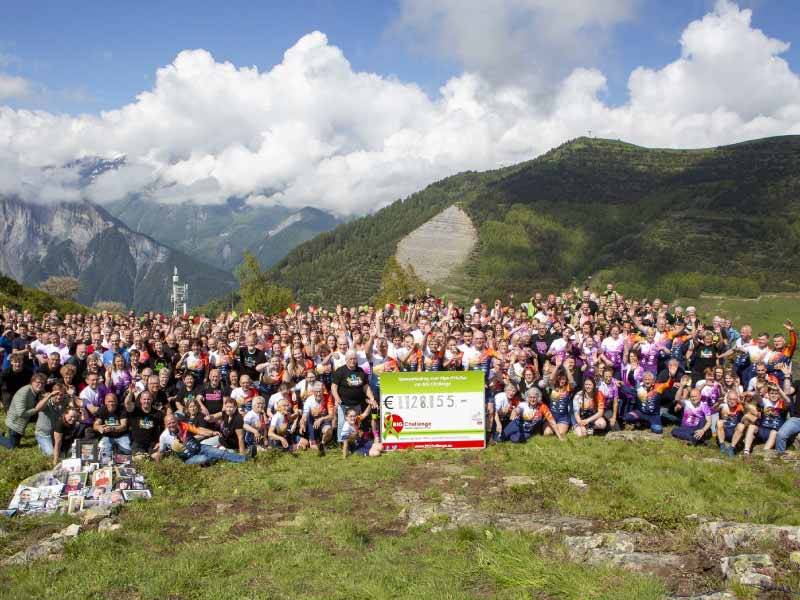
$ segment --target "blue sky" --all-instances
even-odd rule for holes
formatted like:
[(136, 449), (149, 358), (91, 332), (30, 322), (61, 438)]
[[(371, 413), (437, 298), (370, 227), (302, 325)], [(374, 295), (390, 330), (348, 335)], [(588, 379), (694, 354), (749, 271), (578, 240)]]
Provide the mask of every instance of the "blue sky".
[[(11, 2), (5, 1), (0, 22), (0, 193), (12, 193), (35, 202), (83, 197), (102, 203), (144, 192), (158, 202), (215, 204), (234, 196), (255, 204), (279, 202), (290, 207), (315, 206), (343, 216), (367, 213), (453, 173), (520, 163), (586, 133), (652, 147), (687, 148), (709, 147), (776, 135), (800, 134), (800, 21), (795, 0), (352, 0), (345, 2), (138, 2)], [(76, 158), (125, 156), (124, 167), (104, 173), (84, 189), (76, 190)]]
[[(416, 83), (432, 96), (448, 78), (462, 71), (462, 65), (429, 49), (416, 48), (412, 39), (395, 26), (401, 9), (394, 1), (349, 0), (345, 2), (304, 1), (296, 2), (209, 2), (205, 1), (129, 2), (4, 1), (0, 29), (0, 55), (6, 56), (6, 73), (24, 77), (37, 85), (37, 94), (8, 102), (10, 106), (40, 108), (58, 112), (80, 113), (115, 108), (132, 101), (137, 93), (151, 88), (157, 67), (170, 63), (183, 48), (205, 48), (219, 61), (230, 61), (237, 65), (270, 69), (301, 36), (316, 29), (326, 33), (331, 44), (340, 47), (355, 70), (374, 72)], [(690, 21), (700, 18), (714, 6), (710, 0), (640, 0), (632, 19), (615, 26), (593, 65), (601, 69), (608, 79), (607, 102), (615, 106), (627, 100), (627, 76), (636, 66), (658, 68), (678, 57), (680, 33)], [(784, 56), (795, 71), (800, 65), (800, 18), (796, 0), (762, 0), (738, 3), (754, 9), (753, 26), (783, 41), (796, 42)]]

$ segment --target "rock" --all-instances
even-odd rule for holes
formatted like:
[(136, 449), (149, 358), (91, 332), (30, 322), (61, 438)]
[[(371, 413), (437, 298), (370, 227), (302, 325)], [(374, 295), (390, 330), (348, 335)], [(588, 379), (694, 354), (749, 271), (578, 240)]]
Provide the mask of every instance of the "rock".
[(732, 593), (723, 591), (706, 594), (693, 596), (673, 596), (668, 600), (736, 600), (736, 596)]
[(800, 565), (800, 551), (794, 551), (790, 553), (789, 557), (789, 561), (792, 563), (796, 565)]
[(626, 531), (652, 531), (657, 529), (657, 527), (645, 519), (637, 517), (631, 517), (622, 520), (620, 523), (622, 529)]
[(581, 479), (574, 477), (569, 477), (568, 482), (572, 485), (578, 487), (578, 488), (583, 490), (588, 489), (588, 484), (587, 484)]
[(96, 506), (88, 509), (83, 516), (83, 524), (86, 525), (97, 523), (111, 515), (111, 508), (103, 506)]
[(121, 529), (121, 524), (117, 523), (111, 518), (104, 518), (99, 522), (97, 531), (100, 533), (112, 532)]
[(725, 579), (751, 586), (770, 585), (773, 583), (773, 577), (775, 573), (774, 565), (768, 554), (744, 554), (735, 556), (725, 557), (721, 559), (721, 568)]
[(223, 514), (229, 510), (233, 505), (229, 503), (217, 503), (216, 506), (216, 514), (220, 515)]
[(527, 476), (507, 476), (503, 478), (503, 482), (505, 487), (509, 488), (517, 486), (533, 485), (537, 482), (533, 477)]
[(785, 539), (790, 542), (800, 543), (800, 527), (796, 526), (765, 525), (746, 523), (711, 521), (700, 525), (698, 529), (698, 538), (702, 541), (707, 541), (717, 545), (723, 545), (730, 550), (735, 550), (744, 545), (765, 541), (776, 541)]
[(63, 551), (65, 539), (58, 534), (54, 534), (50, 538), (35, 543), (24, 550), (17, 553), (6, 559), (2, 564), (7, 566), (18, 565), (24, 565), (41, 559), (54, 560), (60, 559), (63, 555)]
[(655, 434), (649, 431), (640, 431), (632, 430), (630, 431), (614, 431), (610, 432), (604, 436), (604, 439), (610, 441), (614, 440), (621, 441), (652, 441), (663, 442), (663, 435), (659, 434)]
[(534, 533), (564, 533), (577, 534), (590, 532), (594, 527), (594, 522), (584, 519), (529, 513), (520, 514), (488, 512), (476, 509), (463, 499), (443, 492), (441, 502), (425, 502), (418, 492), (399, 491), (394, 494), (393, 500), (402, 507), (399, 516), (406, 519), (408, 528), (431, 524), (433, 531), (456, 528), (460, 526), (481, 528), (492, 526), (506, 530)]
[(60, 532), (60, 535), (65, 538), (70, 538), (75, 537), (79, 534), (81, 529), (80, 525), (76, 524), (71, 524)]
[(607, 532), (584, 536), (568, 536), (564, 538), (564, 543), (571, 557), (575, 560), (585, 558), (594, 550), (601, 548), (615, 552), (625, 553), (634, 551), (634, 539), (630, 534), (622, 532)]
[(587, 562), (591, 564), (612, 565), (636, 572), (644, 572), (659, 575), (667, 576), (684, 567), (684, 559), (678, 555), (670, 554), (639, 552), (634, 551), (634, 538), (631, 534), (617, 531), (574, 537), (565, 537), (564, 542), (571, 559), (580, 562)]

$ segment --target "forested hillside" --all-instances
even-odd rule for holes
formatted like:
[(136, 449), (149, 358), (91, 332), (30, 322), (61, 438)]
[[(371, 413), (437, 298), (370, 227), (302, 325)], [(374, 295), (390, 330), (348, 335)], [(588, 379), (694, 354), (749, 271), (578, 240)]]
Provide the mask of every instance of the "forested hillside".
[(748, 296), (764, 291), (798, 290), (800, 270), (795, 257), (800, 247), (800, 136), (786, 136), (703, 150), (648, 149), (612, 140), (578, 138), (532, 161), (495, 171), (459, 174), (441, 181), (370, 216), (349, 223), (297, 247), (272, 272), (279, 282), (294, 289), (301, 301), (350, 303), (376, 296), (386, 260), (393, 255), (400, 239), (451, 204), (458, 203), (470, 216), (479, 232), (478, 248), (454, 283), (486, 296), (550, 288), (584, 281), (588, 277), (615, 281), (630, 294), (656, 293), (667, 296), (695, 295), (702, 291)]

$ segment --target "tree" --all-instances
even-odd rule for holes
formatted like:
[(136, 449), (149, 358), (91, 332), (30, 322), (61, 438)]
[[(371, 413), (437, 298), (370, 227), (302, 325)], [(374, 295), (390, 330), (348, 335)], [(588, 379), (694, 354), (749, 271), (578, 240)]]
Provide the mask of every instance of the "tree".
[(266, 314), (273, 314), (284, 310), (292, 304), (293, 299), (291, 290), (280, 286), (270, 281), (268, 274), (261, 266), (255, 256), (248, 252), (244, 252), (243, 261), (236, 270), (236, 276), (239, 282), (240, 308), (245, 311), (262, 312)]
[(411, 265), (404, 267), (393, 255), (387, 262), (382, 275), (380, 289), (375, 299), (375, 304), (380, 307), (390, 303), (399, 303), (411, 296), (421, 296), (425, 290), (425, 284), (416, 274)]
[(125, 305), (120, 302), (104, 300), (101, 300), (94, 303), (93, 308), (113, 314), (118, 314), (125, 313), (127, 309)]
[(67, 300), (74, 300), (80, 288), (80, 283), (77, 278), (64, 276), (51, 276), (39, 284), (39, 288), (43, 291), (57, 298)]

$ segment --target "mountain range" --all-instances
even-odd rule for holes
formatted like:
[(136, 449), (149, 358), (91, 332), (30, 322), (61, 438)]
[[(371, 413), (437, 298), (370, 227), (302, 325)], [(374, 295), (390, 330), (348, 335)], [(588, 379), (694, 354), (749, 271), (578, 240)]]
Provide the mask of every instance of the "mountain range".
[(101, 207), (87, 201), (41, 204), (25, 202), (10, 196), (0, 196), (0, 246), (4, 249), (0, 256), (0, 271), (27, 285), (34, 286), (50, 276), (70, 276), (79, 278), (81, 288), (75, 300), (87, 306), (102, 300), (117, 301), (136, 310), (168, 310), (173, 268), (177, 267), (182, 278), (189, 283), (189, 293), (192, 304), (198, 304), (236, 287), (236, 280), (230, 272), (213, 267), (158, 242), (149, 236), (133, 231)]
[[(475, 294), (491, 298), (513, 293), (526, 298), (533, 290), (546, 290), (593, 281), (614, 281), (623, 292), (639, 296), (657, 294), (668, 298), (710, 292), (744, 296), (758, 295), (762, 290), (787, 291), (800, 288), (800, 263), (795, 259), (800, 246), (800, 136), (784, 136), (701, 150), (650, 149), (614, 140), (587, 138), (575, 139), (531, 161), (492, 171), (458, 173), (367, 216), (351, 221), (296, 247), (274, 267), (272, 275), (279, 284), (292, 288), (300, 302), (354, 304), (377, 296), (387, 267), (395, 257), (405, 268), (412, 267), (434, 290), (464, 300)], [(434, 257), (444, 258), (436, 269), (425, 268)]]

